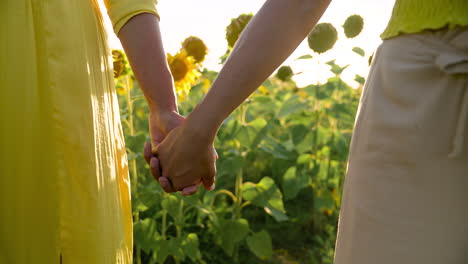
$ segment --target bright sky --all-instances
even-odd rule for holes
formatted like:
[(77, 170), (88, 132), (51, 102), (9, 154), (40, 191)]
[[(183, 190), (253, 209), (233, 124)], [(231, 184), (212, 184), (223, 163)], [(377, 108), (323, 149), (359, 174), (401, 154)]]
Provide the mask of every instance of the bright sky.
[[(317, 61), (323, 63), (335, 58), (339, 65), (352, 64), (349, 68), (345, 70), (342, 77), (353, 86), (357, 86), (353, 80), (355, 74), (366, 76), (368, 72), (367, 59), (377, 47), (381, 41), (379, 36), (384, 29), (390, 17), (394, 0), (333, 0), (320, 22), (328, 22), (333, 24), (339, 32), (338, 40), (333, 49), (319, 56), (312, 53), (305, 40), (284, 64), (291, 65), (295, 73), (304, 72), (294, 77), (299, 87), (318, 82), (323, 82), (331, 76), (326, 66), (320, 66)], [(175, 53), (180, 49), (181, 43), (188, 36), (197, 36), (204, 40), (209, 49), (208, 55), (204, 65), (207, 69), (220, 70), (219, 59), (225, 52), (227, 48), (227, 43), (225, 39), (225, 29), (232, 19), (243, 13), (256, 13), (266, 0), (238, 0), (234, 1), (222, 0), (158, 0), (158, 8), (161, 18), (160, 24), (166, 52)], [(353, 14), (360, 14), (364, 19), (364, 30), (358, 37), (350, 40), (345, 37), (341, 26), (347, 17)], [(365, 59), (350, 50), (357, 45), (366, 51)], [(120, 49), (120, 43), (111, 31), (111, 47)], [(298, 56), (312, 54), (315, 60), (294, 61)]]

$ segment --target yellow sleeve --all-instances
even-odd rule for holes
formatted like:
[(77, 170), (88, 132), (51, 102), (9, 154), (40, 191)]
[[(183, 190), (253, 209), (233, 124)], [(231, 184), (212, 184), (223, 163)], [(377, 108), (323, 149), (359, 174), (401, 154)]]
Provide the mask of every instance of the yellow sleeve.
[(157, 0), (104, 0), (105, 5), (107, 9), (108, 14), (112, 23), (115, 34), (117, 34), (124, 25), (129, 20), (134, 16), (143, 13), (151, 13), (155, 15), (159, 18), (159, 15), (156, 8)]

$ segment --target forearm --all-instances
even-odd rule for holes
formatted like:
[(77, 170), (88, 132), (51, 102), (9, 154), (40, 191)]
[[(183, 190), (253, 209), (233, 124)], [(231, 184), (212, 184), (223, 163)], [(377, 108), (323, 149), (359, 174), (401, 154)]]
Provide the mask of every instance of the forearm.
[(119, 32), (118, 36), (126, 53), (136, 78), (148, 102), (151, 112), (155, 113), (170, 112), (177, 112), (177, 102), (170, 70), (168, 66), (163, 46), (160, 32), (158, 19), (154, 14), (144, 13), (134, 17), (125, 24)]
[(187, 120), (194, 124), (199, 124), (204, 134), (208, 135), (212, 140), (224, 119), (248, 97), (297, 47), (312, 29), (327, 8), (330, 0), (268, 0), (243, 32), (229, 58), (220, 72), (212, 87), (204, 99), (189, 116)]

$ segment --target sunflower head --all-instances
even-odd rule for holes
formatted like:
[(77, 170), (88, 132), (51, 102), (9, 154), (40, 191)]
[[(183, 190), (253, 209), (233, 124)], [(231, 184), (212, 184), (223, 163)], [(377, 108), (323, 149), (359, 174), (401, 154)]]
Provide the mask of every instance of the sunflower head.
[(194, 36), (189, 36), (191, 37), (186, 38), (182, 44), (182, 48), (186, 51), (188, 56), (192, 56), (194, 59), (196, 63), (200, 63), (204, 61), (206, 54), (207, 56), (207, 48), (204, 42), (199, 38)]
[(308, 37), (308, 43), (310, 48), (314, 51), (318, 53), (322, 53), (329, 50), (333, 47), (337, 40), (338, 35), (336, 29), (332, 24), (328, 23), (321, 23), (316, 25)]
[(242, 32), (247, 25), (249, 23), (253, 16), (252, 14), (241, 14), (240, 16), (234, 19), (231, 19), (231, 23), (227, 26), (226, 31), (226, 40), (227, 38), (229, 48), (233, 48), (239, 37)]
[(197, 80), (200, 74), (197, 70), (195, 62), (193, 56), (187, 56), (187, 52), (183, 49), (174, 55), (167, 54), (168, 64), (170, 69), (173, 76), (176, 91), (179, 97), (179, 101), (183, 101), (189, 93), (192, 86)]
[(364, 22), (362, 17), (358, 15), (350, 15), (346, 20), (343, 26), (344, 30), (344, 32), (347, 38), (353, 38), (360, 34), (363, 28)]
[(113, 66), (114, 74), (114, 78), (117, 78), (124, 74), (126, 72), (127, 62), (127, 61), (123, 52), (124, 51), (118, 50), (112, 50)]
[(282, 81), (286, 81), (290, 80), (294, 73), (293, 72), (292, 68), (289, 66), (283, 66), (279, 68), (277, 72), (276, 77)]

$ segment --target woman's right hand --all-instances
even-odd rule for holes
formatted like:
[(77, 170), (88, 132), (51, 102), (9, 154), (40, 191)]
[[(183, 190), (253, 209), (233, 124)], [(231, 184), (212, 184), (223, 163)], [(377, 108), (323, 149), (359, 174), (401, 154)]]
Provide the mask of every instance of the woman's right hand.
[[(152, 154), (152, 149), (157, 147), (162, 142), (169, 132), (175, 128), (180, 126), (184, 121), (186, 119), (175, 111), (162, 112), (160, 111), (150, 111), (149, 122), (149, 127), (151, 139), (151, 142), (146, 142), (144, 149), (144, 157), (150, 167), (151, 173), (153, 177), (160, 183), (163, 189), (167, 192), (175, 192), (175, 191), (171, 184), (169, 179), (161, 176), (161, 170), (159, 158)], [(198, 188), (199, 184), (187, 187), (183, 191), (184, 194), (189, 195), (195, 193)]]
[[(183, 124), (173, 129), (157, 147), (153, 152), (159, 159), (162, 170), (162, 175), (169, 180), (173, 191), (182, 191), (183, 195), (191, 194), (190, 191), (196, 191), (201, 182), (207, 190), (213, 190), (214, 186), (216, 171), (216, 164), (217, 155), (213, 145), (213, 141), (204, 133), (186, 122)], [(160, 181), (164, 188), (167, 183)], [(195, 185), (197, 188), (193, 189)]]

